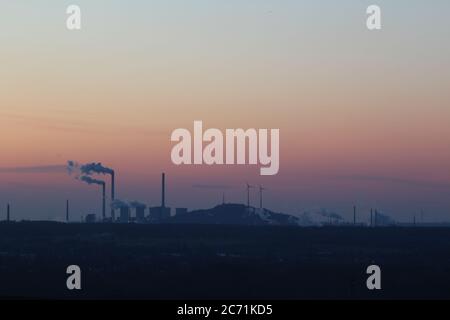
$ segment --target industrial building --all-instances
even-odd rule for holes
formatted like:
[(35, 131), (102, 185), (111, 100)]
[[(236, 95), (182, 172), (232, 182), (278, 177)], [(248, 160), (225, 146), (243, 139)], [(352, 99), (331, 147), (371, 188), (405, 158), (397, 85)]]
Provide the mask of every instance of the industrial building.
[(187, 208), (176, 208), (176, 216), (184, 215), (187, 214), (188, 210)]
[[(146, 217), (146, 205), (137, 201), (126, 202), (118, 199), (113, 199), (111, 203), (112, 213), (119, 209), (119, 216), (116, 220), (113, 213), (110, 219), (105, 216), (105, 183), (102, 181), (94, 179), (88, 176), (83, 176), (83, 181), (91, 184), (93, 183), (102, 185), (102, 222), (111, 222), (128, 223), (132, 222), (141, 223), (159, 223), (171, 218), (171, 208), (166, 206), (165, 199), (165, 173), (162, 173), (161, 184), (161, 205), (159, 206), (149, 207), (149, 215)], [(96, 222), (95, 214), (90, 214), (85, 217), (85, 222)], [(182, 215), (187, 213), (187, 208), (177, 208), (175, 214)], [(69, 222), (69, 202), (67, 199), (66, 204), (66, 221)], [(115, 189), (114, 182), (114, 175), (112, 172), (112, 188)], [(132, 213), (134, 213), (133, 218)]]
[(149, 215), (150, 221), (151, 222), (159, 222), (170, 217), (171, 214), (170, 209), (170, 208), (158, 206), (159, 207), (150, 207), (149, 210), (150, 217)]
[(123, 206), (121, 207), (120, 208), (120, 214), (119, 221), (122, 223), (128, 223), (130, 220), (130, 208), (127, 206)]
[(145, 214), (145, 206), (136, 206), (135, 208), (136, 218), (136, 222), (141, 223), (145, 222), (146, 221)]
[(86, 214), (85, 222), (88, 223), (95, 223), (96, 221), (96, 215), (94, 214), (88, 214), (87, 216)]

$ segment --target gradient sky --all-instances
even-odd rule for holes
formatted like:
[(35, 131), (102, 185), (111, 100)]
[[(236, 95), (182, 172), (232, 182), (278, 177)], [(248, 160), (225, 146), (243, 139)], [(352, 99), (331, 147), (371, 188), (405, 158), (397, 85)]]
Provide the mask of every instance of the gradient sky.
[[(71, 199), (73, 217), (100, 212), (100, 190), (76, 180), (56, 168), (18, 170), (13, 168), (61, 165), (70, 159), (82, 162), (99, 161), (116, 169), (118, 198), (138, 200), (154, 205), (159, 203), (159, 172), (166, 171), (168, 178), (168, 204), (196, 208), (209, 207), (221, 201), (223, 190), (229, 202), (245, 202), (245, 181), (266, 186), (265, 206), (272, 209), (297, 214), (306, 210), (331, 209), (350, 219), (355, 203), (366, 217), (372, 206), (400, 221), (409, 221), (423, 209), (429, 221), (450, 221), (450, 25), (448, 0), (349, 1), (229, 0), (154, 1), (82, 0), (16, 0), (0, 2), (0, 214), (4, 215), (6, 202), (11, 202), (15, 219), (63, 219), (66, 198)], [(170, 160), (170, 133), (177, 128), (192, 128), (193, 120), (203, 120), (204, 127), (227, 128), (280, 128), (280, 174), (261, 178), (258, 167), (174, 167)], [(365, 9), (374, 2), (382, 7), (383, 31), (371, 32), (365, 28)], [(65, 29), (65, 9), (70, 4), (79, 4), (82, 10), (82, 31), (71, 32)], [(251, 200), (256, 204), (258, 200), (255, 192)]]

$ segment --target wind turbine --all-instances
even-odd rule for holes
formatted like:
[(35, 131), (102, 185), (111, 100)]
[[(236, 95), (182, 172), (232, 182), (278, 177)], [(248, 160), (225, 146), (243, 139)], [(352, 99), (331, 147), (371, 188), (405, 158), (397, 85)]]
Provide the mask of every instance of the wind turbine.
[(251, 185), (247, 182), (246, 184), (247, 188), (247, 207), (250, 208), (250, 189), (255, 187)]
[(259, 184), (259, 188), (260, 202), (260, 209), (264, 208), (263, 207), (263, 191), (268, 189), (264, 188), (260, 185)]

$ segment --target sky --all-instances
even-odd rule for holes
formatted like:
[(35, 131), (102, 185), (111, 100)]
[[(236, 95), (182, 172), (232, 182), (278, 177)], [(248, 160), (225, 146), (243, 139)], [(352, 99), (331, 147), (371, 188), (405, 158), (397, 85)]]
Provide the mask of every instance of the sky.
[[(266, 187), (264, 203), (267, 208), (293, 214), (326, 208), (351, 219), (353, 204), (358, 207), (361, 218), (367, 220), (370, 208), (376, 208), (399, 221), (410, 221), (423, 210), (426, 221), (450, 221), (450, 25), (448, 0), (400, 0), (396, 1), (332, 0), (309, 1), (291, 0), (177, 0), (155, 1), (18, 0), (0, 2), (0, 216), (5, 214), (6, 203), (11, 203), (14, 218), (62, 220), (65, 214), (65, 200), (69, 198), (74, 219), (90, 213), (101, 213), (100, 189), (77, 180), (67, 174), (63, 167), (67, 160), (102, 163), (117, 170), (117, 197), (157, 205), (160, 201), (160, 173), (167, 174), (167, 204), (173, 207), (206, 208), (221, 202), (224, 192), (228, 202), (246, 202), (245, 182)], [(193, 129), (193, 120), (202, 120), (205, 128), (280, 128), (280, 172), (275, 176), (259, 176), (259, 166), (176, 166), (171, 163), (171, 132), (178, 128)], [(366, 29), (366, 7), (376, 2), (382, 9), (382, 30), (373, 32)], [(69, 32), (66, 28), (66, 7), (71, 4), (79, 4), (82, 14), (82, 30)], [(259, 203), (257, 192), (252, 191), (252, 204)]]

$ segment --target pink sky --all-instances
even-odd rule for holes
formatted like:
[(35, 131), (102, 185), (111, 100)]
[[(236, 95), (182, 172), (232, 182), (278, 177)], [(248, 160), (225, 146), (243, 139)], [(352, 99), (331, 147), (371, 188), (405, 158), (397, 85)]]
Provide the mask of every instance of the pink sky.
[[(208, 16), (205, 11), (185, 10), (182, 16), (175, 6), (159, 4), (150, 11), (145, 3), (136, 4), (125, 13), (120, 10), (120, 4), (111, 4), (110, 12), (98, 4), (83, 3), (89, 17), (81, 33), (70, 33), (54, 26), (59, 22), (57, 7), (44, 10), (24, 10), (23, 5), (9, 4), (3, 9), (11, 13), (0, 23), (3, 67), (0, 76), (0, 168), (63, 164), (70, 159), (82, 162), (100, 161), (116, 169), (120, 185), (118, 188), (121, 197), (154, 203), (159, 201), (159, 173), (167, 171), (171, 190), (169, 198), (174, 206), (205, 207), (220, 201), (222, 190), (197, 188), (192, 185), (228, 186), (225, 191), (231, 201), (244, 202), (243, 185), (247, 181), (268, 186), (266, 205), (273, 209), (297, 213), (322, 206), (349, 215), (354, 202), (366, 210), (375, 205), (401, 220), (411, 220), (414, 213), (424, 207), (437, 220), (445, 220), (450, 213), (450, 48), (441, 42), (449, 35), (445, 25), (421, 24), (421, 29), (411, 34), (421, 13), (424, 20), (431, 21), (432, 14), (418, 2), (410, 8), (417, 14), (391, 20), (387, 30), (369, 35), (366, 29), (357, 27), (361, 3), (354, 10), (337, 8), (325, 13), (313, 5), (304, 8), (291, 1), (282, 4), (264, 0), (264, 5), (242, 4), (237, 12), (224, 4), (216, 4)], [(202, 120), (206, 128), (280, 128), (280, 171), (276, 177), (260, 177), (258, 167), (175, 167), (170, 162), (170, 135), (178, 127), (192, 130), (193, 120)], [(99, 209), (95, 187), (85, 185), (62, 173), (39, 174), (0, 173), (0, 203), (16, 202), (17, 215), (26, 218), (64, 216), (60, 209), (63, 198), (74, 197), (74, 210), (78, 215)], [(445, 10), (432, 11), (437, 22), (446, 24)], [(393, 14), (401, 14), (400, 6), (386, 4)], [(333, 29), (319, 21), (333, 21)], [(311, 12), (317, 18), (311, 20), (305, 12)], [(437, 11), (444, 15), (441, 20), (435, 17)], [(106, 21), (122, 21), (118, 25)]]

